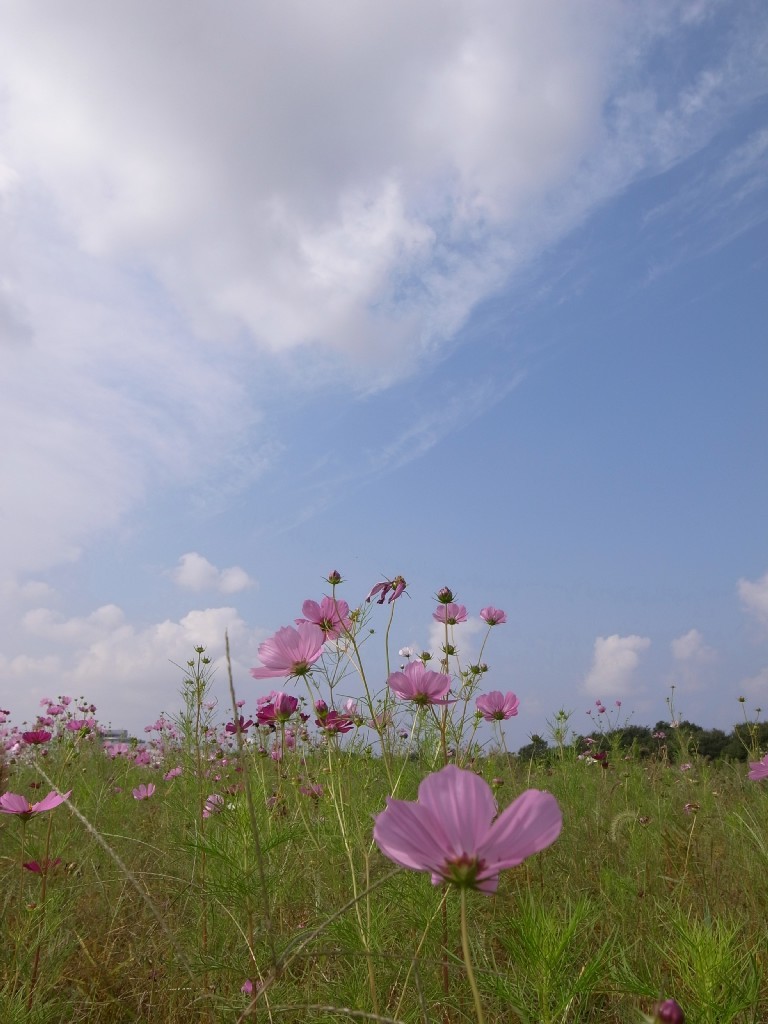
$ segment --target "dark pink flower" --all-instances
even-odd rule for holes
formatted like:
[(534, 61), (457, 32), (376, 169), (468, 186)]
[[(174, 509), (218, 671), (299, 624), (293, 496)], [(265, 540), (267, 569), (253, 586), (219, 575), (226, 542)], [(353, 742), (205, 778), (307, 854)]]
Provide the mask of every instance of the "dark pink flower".
[(250, 719), (246, 720), (243, 715), (240, 715), (237, 721), (227, 723), (225, 726), (226, 733), (233, 734), (245, 732), (254, 722)]
[(156, 788), (152, 782), (147, 784), (142, 784), (132, 790), (133, 797), (137, 800), (145, 800), (151, 798), (155, 792)]
[(42, 729), (35, 730), (29, 731), (22, 733), (22, 738), (24, 742), (30, 745), (37, 745), (45, 743), (51, 739), (52, 735), (49, 731)]
[(518, 715), (519, 700), (513, 692), (503, 694), (499, 691), (492, 691), (486, 695), (479, 696), (476, 701), (476, 707), (486, 721), (505, 720)]
[(656, 1005), (655, 1014), (655, 1019), (658, 1024), (684, 1024), (685, 1019), (683, 1011), (675, 999), (668, 999)]
[(497, 609), (492, 606), (487, 606), (480, 610), (480, 617), (490, 626), (506, 623), (507, 619), (506, 613), (503, 610)]
[(405, 579), (399, 575), (392, 580), (385, 580), (378, 583), (372, 588), (366, 598), (366, 602), (370, 602), (373, 597), (378, 595), (377, 604), (383, 604), (388, 593), (389, 594), (388, 603), (392, 603), (400, 597), (405, 590), (407, 585)]
[(451, 602), (447, 604), (440, 604), (433, 614), (433, 619), (439, 622), (454, 625), (467, 621), (467, 611), (465, 606)]
[(312, 600), (305, 601), (302, 606), (303, 618), (295, 620), (297, 624), (308, 622), (313, 623), (321, 628), (327, 639), (336, 639), (341, 633), (348, 632), (351, 628), (352, 623), (349, 614), (349, 607), (348, 602), (324, 596), (319, 604)]
[(347, 733), (354, 728), (354, 723), (349, 716), (342, 715), (335, 711), (331, 711), (321, 718), (316, 719), (315, 724), (329, 734)]
[(534, 790), (526, 791), (497, 817), (497, 806), (488, 784), (472, 772), (450, 765), (426, 777), (420, 784), (416, 803), (388, 798), (386, 809), (375, 818), (374, 838), (382, 852), (397, 864), (414, 870), (430, 872), (434, 886), (448, 881), (458, 886), (475, 888), (488, 894), (496, 891), (500, 871), (519, 865), (524, 859), (552, 845), (562, 829), (562, 816), (556, 800), (550, 793)]
[(408, 700), (421, 705), (432, 704), (444, 704), (449, 703), (444, 699), (450, 687), (450, 676), (428, 670), (421, 661), (410, 662), (402, 671), (391, 673), (387, 681), (388, 685), (401, 699)]
[(26, 820), (34, 815), (54, 809), (69, 798), (71, 790), (62, 795), (55, 791), (51, 792), (40, 801), (34, 804), (30, 804), (26, 797), (8, 792), (0, 795), (0, 812), (17, 815)]
[(752, 780), (760, 780), (768, 778), (768, 755), (767, 753), (760, 762), (750, 762), (750, 770), (747, 777)]
[(251, 675), (257, 679), (277, 677), (303, 676), (308, 674), (313, 664), (321, 655), (326, 638), (319, 626), (309, 622), (299, 624), (297, 628), (283, 627), (272, 637), (265, 641), (259, 646), (258, 654), (265, 667), (251, 668)]
[(56, 868), (63, 863), (61, 858), (57, 857), (39, 862), (35, 860), (23, 863), (22, 867), (31, 872), (41, 874), (46, 874)]

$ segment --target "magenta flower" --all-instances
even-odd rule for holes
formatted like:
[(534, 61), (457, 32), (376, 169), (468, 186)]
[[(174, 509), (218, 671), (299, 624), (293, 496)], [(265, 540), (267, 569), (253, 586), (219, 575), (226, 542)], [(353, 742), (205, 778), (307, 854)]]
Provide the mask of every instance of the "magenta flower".
[(295, 620), (298, 625), (307, 622), (313, 623), (321, 628), (327, 639), (336, 639), (341, 633), (350, 631), (352, 623), (349, 614), (349, 607), (348, 602), (324, 596), (320, 603), (312, 600), (305, 601), (302, 606), (302, 613), (304, 617)]
[(486, 695), (479, 696), (476, 701), (476, 706), (478, 711), (486, 721), (505, 720), (518, 715), (519, 700), (513, 692), (503, 694), (499, 691), (492, 691)]
[(24, 742), (30, 745), (37, 745), (45, 743), (51, 739), (52, 735), (49, 731), (42, 729), (35, 730), (29, 731), (22, 733), (22, 738)]
[(374, 838), (382, 852), (397, 864), (418, 871), (430, 872), (434, 886), (447, 882), (489, 893), (496, 891), (500, 871), (519, 865), (526, 858), (546, 848), (556, 840), (562, 828), (562, 814), (555, 798), (547, 792), (527, 790), (497, 817), (497, 806), (488, 784), (472, 772), (450, 765), (426, 777), (420, 784), (416, 803), (387, 798), (387, 808), (375, 818)]
[(667, 999), (655, 1007), (655, 1021), (659, 1024), (684, 1024), (685, 1019), (683, 1011), (675, 999)]
[(37, 814), (52, 810), (68, 799), (72, 791), (71, 790), (62, 795), (55, 791), (51, 792), (40, 801), (34, 804), (30, 804), (26, 797), (8, 792), (0, 795), (0, 812), (8, 814), (14, 814), (26, 820)]
[(225, 732), (231, 734), (244, 733), (254, 722), (250, 719), (246, 720), (244, 716), (240, 715), (237, 721), (230, 722), (225, 725)]
[(63, 863), (61, 858), (56, 857), (51, 859), (44, 859), (41, 863), (35, 860), (23, 863), (22, 867), (33, 873), (44, 874), (54, 870)]
[(408, 700), (420, 705), (449, 703), (445, 698), (450, 686), (450, 676), (428, 670), (421, 661), (410, 662), (402, 671), (391, 673), (386, 682), (394, 692), (403, 700)]
[(335, 711), (330, 711), (321, 718), (316, 719), (315, 724), (322, 729), (328, 734), (342, 734), (351, 731), (354, 727), (354, 723), (349, 716), (343, 715)]
[(750, 762), (750, 770), (747, 777), (752, 780), (760, 780), (768, 778), (768, 753), (758, 762)]
[(145, 800), (151, 798), (155, 792), (156, 788), (152, 782), (148, 784), (142, 784), (132, 790), (133, 797), (137, 800)]
[(487, 606), (480, 610), (480, 617), (490, 626), (506, 623), (507, 619), (506, 613), (503, 610), (497, 609), (491, 606)]
[(259, 646), (258, 654), (265, 667), (251, 668), (251, 675), (257, 679), (277, 677), (305, 676), (309, 673), (313, 664), (320, 657), (325, 641), (325, 634), (315, 623), (299, 623), (297, 628), (283, 627), (272, 637), (265, 641)]
[(374, 596), (378, 595), (377, 604), (383, 604), (388, 593), (389, 594), (388, 603), (392, 603), (400, 597), (406, 588), (407, 584), (404, 578), (400, 574), (392, 580), (385, 580), (378, 583), (371, 589), (365, 600), (369, 603)]
[(452, 602), (447, 604), (440, 604), (433, 614), (433, 619), (439, 622), (454, 625), (467, 621), (467, 611), (465, 606)]

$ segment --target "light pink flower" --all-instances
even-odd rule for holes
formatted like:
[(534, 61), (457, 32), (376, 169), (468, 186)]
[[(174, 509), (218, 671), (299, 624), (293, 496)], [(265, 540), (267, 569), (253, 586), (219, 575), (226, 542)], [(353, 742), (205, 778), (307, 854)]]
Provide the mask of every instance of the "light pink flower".
[(182, 766), (176, 766), (165, 773), (163, 777), (165, 781), (170, 781), (175, 778), (181, 775), (183, 771)]
[(259, 646), (258, 654), (265, 667), (251, 668), (251, 675), (257, 679), (277, 677), (303, 676), (308, 674), (312, 665), (320, 657), (326, 637), (318, 625), (307, 623), (300, 623), (297, 627), (283, 627), (272, 637), (265, 641)]
[(420, 784), (416, 803), (388, 798), (386, 809), (375, 818), (374, 838), (384, 855), (404, 867), (430, 873), (434, 885), (450, 882), (458, 886), (475, 888), (488, 894), (496, 891), (500, 871), (519, 865), (524, 859), (552, 845), (562, 829), (562, 814), (552, 794), (536, 790), (527, 790), (496, 818), (497, 806), (489, 786), (472, 772), (449, 765), (426, 777)]
[(220, 813), (224, 806), (224, 797), (219, 794), (211, 794), (206, 799), (203, 811), (203, 818), (208, 818), (216, 814)]
[(476, 701), (476, 707), (486, 721), (505, 720), (518, 715), (519, 700), (513, 692), (503, 694), (499, 691), (492, 691), (485, 695), (479, 696)]
[(421, 705), (432, 704), (445, 704), (449, 702), (444, 699), (450, 687), (450, 676), (428, 670), (421, 661), (410, 662), (402, 671), (391, 673), (387, 681), (388, 685), (401, 699), (408, 700)]
[(142, 784), (132, 790), (133, 797), (137, 800), (145, 800), (151, 798), (155, 792), (156, 788), (152, 782), (148, 784)]
[(467, 611), (465, 606), (453, 602), (446, 604), (439, 604), (432, 618), (439, 622), (454, 625), (467, 621)]
[(480, 616), (489, 626), (506, 623), (507, 619), (506, 613), (503, 610), (497, 609), (492, 606), (488, 606), (481, 609)]
[(768, 778), (768, 753), (758, 762), (750, 762), (750, 770), (747, 777), (752, 780), (760, 780)]
[(51, 792), (40, 801), (34, 804), (30, 804), (26, 797), (8, 792), (0, 795), (0, 812), (8, 814), (15, 814), (27, 820), (34, 815), (54, 809), (70, 797), (71, 790), (62, 795), (55, 791)]
[(314, 623), (322, 629), (327, 639), (335, 639), (342, 633), (350, 630), (352, 624), (349, 614), (349, 606), (347, 602), (327, 596), (324, 596), (319, 604), (312, 600), (305, 601), (302, 606), (302, 613), (304, 617), (295, 620), (298, 625), (307, 622)]

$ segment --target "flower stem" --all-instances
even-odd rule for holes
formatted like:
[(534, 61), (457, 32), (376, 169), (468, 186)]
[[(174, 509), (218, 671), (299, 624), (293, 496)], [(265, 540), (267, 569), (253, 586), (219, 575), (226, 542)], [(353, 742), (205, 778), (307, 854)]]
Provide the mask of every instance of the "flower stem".
[(480, 996), (471, 962), (468, 934), (466, 907), (466, 888), (461, 887), (461, 940), (463, 957), (468, 980), (471, 988), (474, 1002), (477, 1024), (485, 1024), (485, 1020)]

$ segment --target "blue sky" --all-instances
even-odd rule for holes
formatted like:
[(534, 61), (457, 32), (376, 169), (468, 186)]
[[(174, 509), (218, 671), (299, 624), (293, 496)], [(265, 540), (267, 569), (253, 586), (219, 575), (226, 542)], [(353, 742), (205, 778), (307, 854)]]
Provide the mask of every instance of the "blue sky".
[(468, 654), (479, 644), (478, 610), (489, 603), (506, 609), (510, 623), (494, 631), (487, 686), (518, 693), (522, 709), (508, 735), (518, 747), (563, 705), (581, 730), (594, 699), (619, 700), (638, 723), (664, 718), (671, 684), (682, 716), (728, 729), (739, 717), (738, 695), (768, 710), (768, 347), (765, 327), (768, 310), (768, 22), (757, 0), (509, 3), (340, 4), (218, 5), (203, 2), (27, 4), (5, 0), (0, 8), (0, 338), (4, 399), (0, 409), (0, 705), (30, 718), (42, 696), (82, 692), (114, 723), (136, 730), (176, 704), (180, 663), (199, 642), (218, 660), (229, 628), (242, 697), (265, 691), (247, 675), (261, 640), (293, 619), (333, 567), (344, 573), (346, 600), (355, 605), (381, 576), (406, 575), (410, 597), (398, 602), (394, 645), (430, 646), (432, 594), (447, 583), (475, 617), (458, 641)]

